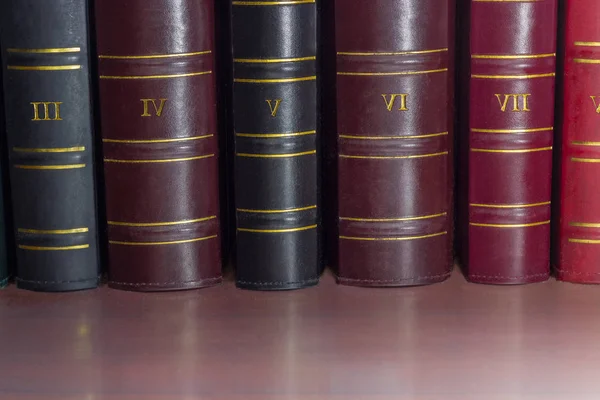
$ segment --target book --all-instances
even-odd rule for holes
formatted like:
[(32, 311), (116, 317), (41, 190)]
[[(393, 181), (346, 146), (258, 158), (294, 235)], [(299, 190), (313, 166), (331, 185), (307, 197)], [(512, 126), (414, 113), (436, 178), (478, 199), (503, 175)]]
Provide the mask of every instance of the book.
[(453, 1), (426, 0), (418, 2), (335, 0), (335, 35), (337, 58), (337, 117), (339, 234), (338, 279), (341, 284), (360, 286), (400, 286), (430, 284), (445, 280), (452, 270), (453, 192), (453, 113), (450, 105), (453, 101)]
[(555, 75), (556, 65), (556, 36), (557, 2), (553, 0), (530, 2), (485, 2), (473, 0), (471, 5), (469, 130), (463, 133), (468, 149), (468, 234), (467, 277), (471, 282), (497, 284), (519, 284), (543, 281), (549, 278), (550, 260), (550, 238)]
[[(3, 182), (7, 181), (5, 174), (4, 163), (0, 165), (1, 170), (0, 173), (0, 289), (8, 284), (9, 277), (7, 261), (8, 262), (7, 254), (6, 221), (4, 199), (6, 192), (7, 185)], [(0, 137), (5, 138), (4, 104), (2, 91), (0, 89)], [(5, 144), (3, 139), (0, 143), (0, 149), (5, 152)], [(0, 82), (2, 82), (2, 70), (0, 70)]]
[(600, 197), (598, 197), (597, 175), (600, 171), (600, 136), (597, 129), (597, 123), (600, 112), (600, 80), (597, 75), (600, 71), (600, 5), (595, 1), (566, 2), (566, 13), (564, 42), (565, 42), (563, 95), (560, 102), (562, 106), (561, 172), (558, 180), (560, 187), (560, 208), (559, 215), (557, 280), (579, 283), (600, 283)]
[(100, 110), (103, 149), (109, 262), (108, 285), (113, 288), (136, 291), (163, 291), (213, 286), (222, 280), (222, 268), (220, 233), (219, 176), (214, 41), (214, 5), (212, 0), (133, 0), (125, 2), (118, 0), (103, 0), (95, 5), (97, 38)]
[(42, 291), (66, 291), (96, 288), (99, 280), (99, 265), (93, 147), (94, 131), (90, 90), (88, 12), (87, 0), (61, 0), (49, 2), (30, 0), (10, 0), (4, 2), (0, 25), (7, 143), (10, 168), (10, 181), (17, 250), (16, 282), (19, 288)]
[(237, 229), (236, 242), (236, 283), (238, 287), (259, 290), (279, 290), (304, 288), (318, 283), (320, 266), (320, 218), (318, 181), (317, 122), (318, 111), (316, 66), (317, 44), (317, 25), (316, 4), (314, 0), (280, 1), (234, 1), (232, 6), (233, 78), (233, 108), (235, 139), (235, 153), (234, 170)]

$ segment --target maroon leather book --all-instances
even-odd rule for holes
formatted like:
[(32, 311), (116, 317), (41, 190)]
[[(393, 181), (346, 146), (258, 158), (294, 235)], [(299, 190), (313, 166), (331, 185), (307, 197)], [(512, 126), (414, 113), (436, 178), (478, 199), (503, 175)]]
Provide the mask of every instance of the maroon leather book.
[(600, 181), (598, 177), (600, 173), (600, 133), (597, 129), (600, 115), (600, 2), (592, 0), (568, 1), (566, 5), (565, 65), (563, 107), (563, 120), (560, 189), (559, 256), (557, 272), (557, 280), (581, 283), (600, 283)]
[(470, 115), (468, 135), (469, 179), (468, 280), (481, 283), (513, 284), (543, 281), (549, 278), (552, 160), (556, 47), (556, 0), (528, 1), (491, 1), (473, 0), (471, 7), (470, 58)]
[(425, 0), (414, 2), (401, 2), (393, 0), (335, 0), (335, 11), (337, 66), (337, 102), (339, 241), (339, 283), (360, 286), (397, 286), (426, 284), (442, 281), (449, 276), (452, 265), (452, 163), (452, 81), (453, 1)]
[(100, 80), (100, 104), (103, 144), (109, 248), (109, 285), (116, 288), (135, 290), (168, 290), (204, 287), (221, 282), (221, 268), (219, 226), (219, 203), (216, 93), (214, 67), (214, 29), (213, 0), (103, 0), (96, 2), (97, 43)]

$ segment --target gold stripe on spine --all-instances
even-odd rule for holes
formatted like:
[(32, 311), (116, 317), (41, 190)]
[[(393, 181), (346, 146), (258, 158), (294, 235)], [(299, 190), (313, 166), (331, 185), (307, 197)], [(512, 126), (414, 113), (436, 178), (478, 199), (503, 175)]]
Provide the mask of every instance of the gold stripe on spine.
[(471, 0), (474, 2), (496, 2), (515, 3), (529, 3), (545, 1), (543, 0)]
[(199, 71), (201, 72), (186, 73), (180, 74), (158, 75), (149, 75), (127, 76), (116, 76), (100, 75), (99, 77), (100, 79), (123, 80), (130, 80), (153, 79), (166, 79), (186, 77), (190, 77), (204, 75), (212, 74), (212, 71)]
[(285, 83), (296, 82), (309, 81), (316, 80), (316, 75), (311, 76), (294, 78), (269, 79), (257, 79), (235, 78), (233, 82), (242, 83)]
[(574, 44), (574, 46), (594, 47), (600, 47), (600, 42), (591, 42), (579, 41), (575, 41)]
[(439, 48), (441, 49), (421, 50), (409, 51), (387, 52), (337, 52), (337, 55), (346, 56), (389, 56), (410, 55), (427, 54), (443, 52), (447, 52), (449, 48)]
[(178, 162), (196, 160), (209, 158), (214, 156), (214, 154), (204, 155), (191, 157), (168, 159), (159, 159), (137, 160), (113, 159), (109, 159), (105, 158), (103, 162), (112, 163), (129, 163), (133, 164), (152, 163), (163, 163)]
[(115, 139), (102, 139), (102, 143), (114, 143), (137, 144), (160, 143), (180, 142), (185, 141), (198, 140), (213, 137), (213, 134), (204, 135), (192, 137), (177, 138), (163, 139), (147, 139), (137, 140)]
[(306, 57), (289, 58), (271, 59), (235, 59), (232, 61), (239, 63), (276, 63), (295, 62), (299, 62), (316, 60), (316, 56), (308, 56)]
[(448, 132), (441, 132), (439, 133), (426, 134), (418, 135), (392, 136), (363, 136), (344, 134), (339, 135), (340, 138), (348, 139), (365, 140), (383, 140), (406, 139), (417, 139), (435, 137), (444, 136), (448, 135)]
[(556, 53), (547, 53), (545, 54), (514, 54), (510, 55), (480, 54), (472, 54), (471, 57), (473, 59), (530, 59), (547, 58), (556, 57)]
[(23, 250), (40, 251), (59, 251), (76, 250), (85, 249), (89, 248), (89, 244), (83, 244), (85, 245), (62, 246), (35, 246), (23, 245), (19, 245), (18, 248)]
[(390, 237), (384, 238), (362, 237), (339, 236), (340, 239), (350, 240), (365, 241), (403, 241), (423, 239), (436, 237), (446, 235), (447, 231), (440, 232), (431, 234), (417, 236), (403, 237)]
[(571, 160), (573, 162), (592, 163), (600, 163), (600, 158), (586, 158), (572, 157)]
[(173, 241), (153, 242), (139, 242), (119, 241), (109, 240), (109, 244), (121, 245), (138, 246), (148, 246), (169, 245), (180, 244), (197, 242), (217, 238), (217, 235), (208, 236), (199, 238)]
[(573, 145), (586, 146), (600, 146), (600, 142), (584, 141), (574, 141), (570, 143)]
[(35, 170), (61, 170), (76, 169), (85, 168), (87, 164), (71, 164), (69, 165), (14, 165), (14, 167), (18, 169)]
[(65, 48), (8, 48), (7, 51), (9, 53), (19, 53), (40, 54), (45, 54), (68, 53), (72, 53), (81, 52), (81, 47), (67, 47)]
[(443, 152), (434, 153), (426, 154), (413, 155), (403, 156), (360, 156), (340, 154), (339, 156), (340, 158), (359, 159), (413, 159), (420, 158), (435, 157), (439, 156), (448, 155), (448, 150)]
[(301, 152), (297, 153), (275, 154), (263, 154), (241, 153), (236, 153), (236, 156), (242, 157), (257, 158), (283, 158), (310, 155), (316, 154), (316, 150), (312, 150), (312, 151)]
[(418, 75), (435, 73), (446, 72), (448, 71), (448, 68), (443, 68), (441, 69), (430, 70), (416, 71), (412, 71), (390, 72), (338, 72), (337, 75), (346, 76), (390, 76), (413, 75)]
[(305, 226), (303, 227), (283, 229), (259, 229), (243, 228), (239, 228), (236, 230), (240, 232), (261, 233), (284, 233), (304, 231), (313, 229), (317, 228), (318, 224), (314, 224), (314, 225)]
[(304, 4), (308, 4), (315, 3), (315, 0), (291, 0), (287, 1), (233, 1), (231, 5), (248, 6), (270, 6), (289, 5)]
[(568, 224), (570, 225), (569, 226), (575, 227), (592, 228), (600, 228), (600, 223), (588, 223), (576, 222), (572, 222)]
[(589, 244), (600, 244), (600, 240), (594, 239), (585, 239), (575, 238), (571, 238), (567, 241), (570, 243)]
[(554, 77), (556, 73), (544, 73), (542, 74), (538, 74), (516, 75), (488, 75), (472, 74), (470, 78), (483, 79), (530, 79), (550, 77)]
[(211, 216), (202, 218), (186, 220), (163, 222), (143, 223), (126, 222), (116, 221), (107, 221), (108, 225), (115, 226), (140, 227), (150, 227), (169, 226), (202, 222), (211, 220), (216, 219), (216, 216)]
[(480, 223), (476, 223), (470, 222), (469, 225), (479, 227), (505, 228), (512, 228), (533, 227), (551, 224), (550, 223), (550, 220), (545, 221), (532, 223), (520, 224), (496, 224)]
[(82, 65), (65, 65), (43, 66), (31, 66), (11, 65), (7, 65), (7, 70), (30, 71), (58, 71), (77, 70), (81, 69)]
[(494, 208), (506, 209), (523, 208), (543, 206), (550, 205), (551, 201), (534, 203), (524, 204), (494, 204), (472, 203), (470, 205), (471, 207)]
[(585, 64), (600, 64), (600, 59), (589, 59), (579, 58), (575, 58), (572, 60), (576, 63)]
[(31, 148), (13, 147), (13, 151), (17, 152), (30, 153), (60, 153), (77, 152), (81, 152), (85, 151), (85, 146), (77, 146), (79, 147), (57, 148)]
[(549, 131), (554, 129), (554, 127), (545, 127), (543, 128), (534, 128), (512, 129), (488, 129), (474, 128), (470, 129), (471, 132), (478, 133), (533, 133), (540, 132)]
[(86, 227), (82, 228), (78, 228), (61, 230), (46, 230), (32, 229), (18, 228), (18, 232), (20, 233), (33, 234), (68, 234), (85, 233), (89, 231), (90, 230)]
[(288, 133), (278, 133), (270, 134), (248, 133), (236, 133), (235, 135), (239, 137), (265, 138), (270, 138), (291, 137), (298, 136), (311, 135), (316, 134), (316, 129), (311, 131), (296, 132)]
[(239, 212), (250, 213), (279, 213), (298, 212), (310, 210), (318, 208), (317, 207), (317, 205), (312, 205), (310, 206), (302, 207), (298, 208), (286, 209), (277, 210), (267, 209), (248, 209), (238, 208), (235, 210)]
[(344, 217), (340, 217), (339, 220), (362, 222), (392, 222), (409, 221), (429, 219), (441, 217), (447, 215), (447, 212), (442, 213), (427, 215), (411, 217), (397, 218), (364, 218)]
[(552, 149), (551, 145), (550, 147), (536, 148), (527, 149), (503, 150), (492, 149), (474, 148), (469, 149), (473, 152), (499, 153), (529, 153), (534, 152), (547, 151), (552, 150)]
[(206, 51), (193, 52), (181, 53), (163, 54), (141, 55), (130, 55), (126, 56), (112, 55), (99, 55), (98, 58), (101, 59), (126, 59), (124, 60), (133, 59), (156, 59), (167, 58), (182, 57), (186, 57), (211, 54), (212, 53), (211, 49)]

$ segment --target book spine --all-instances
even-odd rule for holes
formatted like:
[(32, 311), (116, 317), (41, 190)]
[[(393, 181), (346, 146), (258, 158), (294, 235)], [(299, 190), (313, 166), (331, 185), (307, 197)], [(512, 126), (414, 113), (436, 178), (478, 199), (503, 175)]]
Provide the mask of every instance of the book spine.
[[(0, 163), (0, 247), (0, 288), (4, 287), (8, 282), (9, 276), (7, 263), (8, 263), (7, 251), (6, 224), (5, 207), (4, 203), (8, 185), (7, 184), (7, 180), (5, 175), (4, 162)], [(0, 149), (4, 154), (5, 150), (5, 142), (4, 138), (6, 137), (5, 130), (4, 105), (2, 89), (0, 92), (0, 135), (2, 139), (0, 139)], [(0, 82), (2, 82), (2, 71), (0, 68)]]
[(553, 130), (556, 51), (557, 0), (547, 0), (532, 2), (489, 2), (473, 0), (471, 10), (470, 52), (471, 50), (469, 145), (469, 246), (468, 279), (479, 283), (516, 284), (543, 281), (549, 278)]
[(99, 272), (93, 146), (93, 132), (88, 54), (88, 9), (86, 0), (61, 0), (49, 2), (30, 0), (10, 0), (4, 2), (0, 22), (6, 127), (10, 166), (10, 176), (17, 250), (17, 285), (21, 288), (43, 291), (64, 291), (94, 288), (98, 283)]
[(319, 271), (319, 234), (317, 159), (317, 88), (316, 71), (317, 33), (315, 0), (282, 1), (234, 1), (232, 3), (232, 27), (234, 70), (233, 106), (235, 138), (235, 197), (237, 216), (237, 245), (236, 280), (238, 287), (260, 290), (276, 290), (301, 288), (317, 284)]
[(582, 283), (600, 283), (600, 182), (597, 177), (600, 172), (600, 135), (598, 128), (600, 113), (600, 3), (590, 0), (566, 2), (565, 44), (565, 68), (562, 103), (563, 117), (560, 192), (559, 253), (557, 271), (557, 280)]
[(221, 281), (221, 261), (218, 152), (216, 94), (214, 67), (214, 6), (212, 0), (130, 0), (105, 0), (96, 2), (97, 37), (100, 102), (106, 195), (106, 212), (108, 221), (109, 287), (139, 291), (156, 291), (199, 288), (213, 285)]
[(337, 104), (339, 227), (339, 283), (360, 286), (399, 286), (435, 283), (448, 278), (452, 265), (452, 150), (453, 146), (451, 110), (449, 106), (452, 100), (452, 60), (453, 2), (433, 0), (402, 2), (391, 0), (360, 1), (336, 0), (335, 13), (337, 64)]

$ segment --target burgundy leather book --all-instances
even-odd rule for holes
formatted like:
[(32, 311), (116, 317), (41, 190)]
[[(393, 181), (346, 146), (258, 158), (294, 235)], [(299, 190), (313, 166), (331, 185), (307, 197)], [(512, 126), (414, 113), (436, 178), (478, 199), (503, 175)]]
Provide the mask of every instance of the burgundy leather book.
[(100, 106), (104, 157), (109, 248), (109, 285), (116, 288), (142, 291), (183, 289), (209, 286), (221, 282), (221, 265), (220, 244), (216, 91), (214, 68), (214, 29), (213, 0), (104, 0), (96, 2), (97, 36), (100, 82)]
[(513, 284), (543, 281), (549, 277), (550, 261), (551, 190), (556, 48), (557, 0), (527, 1), (493, 1), (473, 0), (471, 7), (470, 58), (470, 114), (468, 138), (469, 178), (468, 280), (480, 283)]
[(562, 155), (560, 185), (559, 257), (557, 275), (558, 280), (582, 283), (600, 283), (600, 182), (598, 178), (600, 171), (600, 133), (597, 128), (600, 117), (600, 3), (592, 0), (568, 1), (566, 5), (565, 66), (563, 108)]
[(338, 275), (340, 284), (361, 286), (397, 286), (426, 284), (442, 281), (449, 276), (452, 265), (452, 190), (452, 119), (450, 105), (452, 101), (452, 76), (453, 1), (425, 0), (417, 2), (401, 2), (393, 0), (335, 0), (335, 11), (337, 66), (337, 103), (339, 240), (339, 256)]

